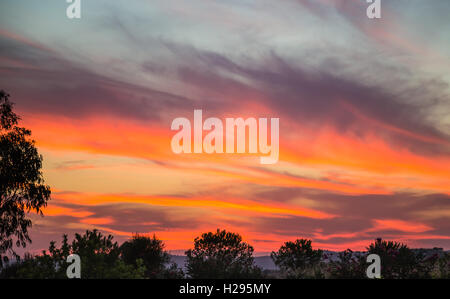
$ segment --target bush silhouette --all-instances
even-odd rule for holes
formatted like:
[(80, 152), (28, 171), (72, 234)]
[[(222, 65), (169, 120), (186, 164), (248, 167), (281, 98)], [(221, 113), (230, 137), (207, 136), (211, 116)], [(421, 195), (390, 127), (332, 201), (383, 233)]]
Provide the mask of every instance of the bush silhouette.
[(104, 278), (143, 278), (146, 270), (142, 260), (138, 259), (134, 265), (127, 264), (119, 258), (119, 248), (111, 235), (105, 236), (96, 230), (88, 231), (87, 230), (84, 235), (76, 234), (72, 244), (68, 242), (67, 235), (64, 235), (61, 247), (57, 247), (54, 241), (50, 242), (49, 251), (43, 251), (41, 255), (34, 256), (27, 254), (23, 260), (6, 268), (0, 273), (0, 277), (5, 278), (53, 278), (62, 279), (67, 278), (66, 271), (68, 264), (66, 261), (68, 256), (73, 253), (80, 255), (81, 265), (81, 279)]
[(122, 260), (127, 264), (131, 264), (137, 266), (137, 261), (141, 260), (146, 268), (145, 275), (146, 278), (182, 278), (183, 276), (182, 270), (178, 268), (174, 263), (167, 270), (166, 266), (170, 261), (170, 256), (164, 249), (164, 243), (153, 235), (153, 237), (148, 237), (137, 234), (132, 237), (132, 239), (123, 243), (120, 248)]
[(284, 243), (277, 252), (272, 252), (271, 257), (276, 265), (281, 269), (288, 278), (298, 278), (315, 277), (319, 278), (321, 275), (319, 266), (322, 256), (322, 250), (312, 250), (311, 240), (303, 239), (298, 239), (293, 242), (289, 241)]
[(366, 262), (366, 254), (355, 255), (353, 251), (349, 249), (346, 250), (342, 252), (340, 252), (338, 260), (329, 262), (328, 272), (331, 278), (338, 279), (362, 279), (367, 278), (366, 271), (368, 265)]
[(194, 249), (186, 250), (187, 259), (186, 266), (188, 275), (192, 278), (254, 278), (261, 277), (261, 269), (254, 264), (253, 251), (253, 247), (242, 241), (242, 237), (238, 234), (217, 229), (218, 231), (205, 233), (194, 239)]
[[(96, 230), (76, 234), (74, 239), (70, 244), (65, 234), (59, 249), (54, 241), (50, 242), (49, 248), (38, 255), (25, 254), (24, 258), (15, 263), (10, 263), (0, 271), (0, 278), (19, 278), (66, 279), (67, 257), (73, 253), (79, 254), (81, 261), (81, 278), (127, 278), (131, 279), (152, 278), (185, 278), (183, 271), (174, 264), (167, 267), (170, 257), (164, 250), (164, 244), (154, 236), (150, 237), (135, 235), (119, 247), (111, 235), (105, 236)], [(271, 257), (282, 272), (273, 271), (271, 278), (333, 278), (356, 279), (367, 278), (366, 271), (368, 264), (366, 260), (367, 255), (374, 253), (381, 257), (381, 278), (388, 279), (433, 278), (449, 278), (450, 254), (445, 252), (425, 255), (427, 249), (413, 250), (400, 243), (378, 239), (367, 248), (367, 252), (354, 253), (349, 249), (340, 253), (338, 259), (330, 259), (320, 250), (313, 250), (310, 240), (300, 239), (293, 242), (288, 241), (276, 252), (272, 252)], [(261, 269), (254, 265), (253, 247), (242, 241), (242, 237), (238, 234), (219, 229), (215, 232), (205, 233), (195, 239), (194, 248), (187, 251), (187, 274), (192, 278), (208, 279), (221, 278), (237, 279), (242, 278), (264, 278)]]
[(424, 255), (420, 253), (414, 253), (407, 245), (392, 241), (385, 241), (379, 238), (367, 248), (368, 254), (378, 254), (381, 259), (381, 274), (382, 278), (393, 279), (429, 278), (431, 277), (431, 272), (434, 265), (435, 261), (431, 259), (426, 259)]

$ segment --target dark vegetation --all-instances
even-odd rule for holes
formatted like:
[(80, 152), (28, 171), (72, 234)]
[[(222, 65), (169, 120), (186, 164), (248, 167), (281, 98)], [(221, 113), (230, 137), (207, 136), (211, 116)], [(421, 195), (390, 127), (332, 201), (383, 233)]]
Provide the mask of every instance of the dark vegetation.
[(35, 278), (66, 279), (67, 257), (74, 253), (81, 257), (81, 277), (85, 279), (108, 278), (138, 279), (153, 278), (151, 279), (182, 278), (216, 279), (227, 278), (241, 279), (250, 278), (279, 278), (302, 279), (334, 278), (341, 279), (367, 279), (366, 272), (368, 265), (365, 257), (372, 252), (380, 255), (382, 261), (381, 278), (391, 279), (442, 278), (450, 279), (450, 254), (445, 252), (440, 255), (426, 255), (411, 249), (400, 243), (377, 239), (367, 247), (367, 252), (355, 254), (349, 249), (340, 253), (339, 259), (332, 261), (319, 249), (312, 249), (311, 240), (301, 239), (284, 243), (277, 252), (272, 252), (271, 258), (280, 270), (263, 270), (254, 263), (253, 248), (242, 240), (241, 235), (218, 229), (216, 232), (205, 233), (194, 240), (194, 248), (187, 251), (185, 270), (170, 262), (170, 256), (164, 248), (164, 243), (155, 237), (136, 235), (119, 246), (111, 235), (105, 236), (97, 230), (86, 231), (84, 235), (76, 234), (72, 242), (64, 234), (60, 248), (52, 240), (48, 249), (37, 255), (27, 254), (22, 258), (4, 265), (0, 272), (0, 278)]
[(41, 170), (42, 166), (42, 156), (38, 154), (34, 141), (30, 137), (32, 132), (19, 126), (20, 117), (13, 112), (13, 105), (9, 100), (9, 95), (0, 89), (0, 269), (2, 264), (8, 262), (8, 255), (17, 257), (15, 247), (25, 247), (31, 240), (28, 233), (28, 229), (32, 226), (32, 221), (26, 216), (29, 212), (33, 211), (40, 214), (50, 198), (50, 187), (44, 184)]

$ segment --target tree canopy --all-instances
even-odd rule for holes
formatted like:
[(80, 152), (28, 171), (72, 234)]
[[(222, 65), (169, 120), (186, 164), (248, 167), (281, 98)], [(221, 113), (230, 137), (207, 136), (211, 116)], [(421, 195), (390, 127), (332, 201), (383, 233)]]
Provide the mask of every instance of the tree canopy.
[(26, 247), (26, 244), (32, 242), (27, 231), (32, 225), (31, 220), (27, 217), (29, 212), (35, 212), (42, 215), (42, 210), (46, 205), (51, 193), (49, 186), (45, 185), (41, 169), (42, 167), (42, 157), (38, 152), (34, 141), (30, 138), (31, 134), (30, 130), (18, 126), (20, 117), (13, 112), (13, 105), (9, 100), (9, 96), (5, 91), (0, 91), (0, 267), (2, 267), (3, 263), (8, 261), (8, 254), (18, 257), (14, 247)]
[(186, 266), (188, 275), (193, 278), (252, 278), (261, 276), (261, 269), (254, 264), (253, 251), (253, 247), (243, 241), (241, 236), (238, 234), (217, 229), (217, 231), (205, 233), (194, 239), (194, 249), (186, 250), (187, 260)]
[(140, 259), (146, 268), (145, 276), (151, 278), (163, 278), (167, 274), (165, 265), (170, 262), (170, 256), (164, 249), (164, 243), (155, 236), (151, 237), (136, 234), (129, 240), (123, 243), (120, 248), (123, 261), (128, 264), (136, 265), (136, 261)]
[(314, 267), (320, 263), (322, 256), (322, 250), (316, 250), (312, 249), (311, 240), (303, 239), (298, 239), (293, 242), (289, 241), (284, 243), (277, 252), (272, 252), (271, 256), (275, 264), (290, 278), (301, 278), (307, 275), (314, 275), (314, 273), (306, 273), (306, 271), (313, 270), (314, 272)]
[(136, 260), (133, 264), (128, 264), (119, 258), (120, 250), (117, 242), (114, 242), (112, 235), (105, 236), (100, 232), (96, 230), (88, 230), (83, 234), (76, 234), (73, 241), (69, 244), (67, 235), (63, 235), (61, 247), (57, 247), (54, 241), (50, 242), (48, 250), (44, 250), (41, 255), (34, 255), (26, 254), (24, 259), (4, 269), (0, 274), (0, 278), (50, 278), (63, 279), (67, 278), (66, 271), (68, 266), (67, 257), (71, 254), (76, 254), (80, 256), (81, 266), (81, 278), (85, 279), (110, 278), (144, 278), (146, 269), (141, 259)]
[(386, 241), (379, 238), (367, 247), (368, 254), (375, 254), (379, 255), (382, 262), (381, 265), (381, 277), (390, 279), (397, 278), (403, 279), (408, 278), (430, 278), (432, 269), (435, 262), (434, 257), (427, 258), (422, 254), (413, 252), (407, 245), (393, 241)]

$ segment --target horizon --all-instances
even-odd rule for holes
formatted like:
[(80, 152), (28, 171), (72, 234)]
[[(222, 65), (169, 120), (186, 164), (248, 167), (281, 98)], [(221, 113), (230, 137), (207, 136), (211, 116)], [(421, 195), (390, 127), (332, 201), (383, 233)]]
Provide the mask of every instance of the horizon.
[[(51, 239), (59, 243), (63, 234), (72, 235), (96, 228), (121, 243), (136, 233), (156, 236), (164, 242), (168, 251), (192, 247), (194, 238), (219, 227), (240, 234), (255, 250), (255, 255), (276, 250), (284, 242), (302, 238), (311, 239), (314, 247), (333, 251), (362, 250), (378, 237), (407, 244), (411, 248), (450, 248), (450, 38), (449, 0), (435, 0), (432, 5), (419, 0), (383, 2), (381, 20), (366, 17), (367, 1), (331, 1), (283, 0), (276, 4), (271, 1), (191, 1), (187, 4), (173, 1), (82, 1), (81, 19), (69, 19), (66, 15), (67, 1), (31, 2), (3, 0), (0, 15), (0, 88), (10, 94), (16, 113), (21, 116), (20, 125), (31, 130), (39, 152), (43, 157), (43, 176), (53, 192), (42, 217), (32, 214), (31, 243), (22, 252), (38, 252), (47, 248)], [(242, 153), (173, 153), (170, 142), (177, 131), (171, 129), (172, 120), (184, 116), (194, 125), (193, 111), (198, 109), (203, 112), (203, 118), (279, 119), (279, 148), (277, 163), (261, 164), (259, 159), (268, 156), (246, 150)], [(253, 140), (244, 139), (249, 147)]]

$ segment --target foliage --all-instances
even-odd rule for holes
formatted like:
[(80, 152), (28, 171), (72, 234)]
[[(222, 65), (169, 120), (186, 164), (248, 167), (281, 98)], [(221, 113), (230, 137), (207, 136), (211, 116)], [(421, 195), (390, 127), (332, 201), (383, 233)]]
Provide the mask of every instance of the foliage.
[(88, 231), (83, 235), (77, 233), (71, 247), (71, 252), (79, 255), (81, 259), (82, 277), (87, 278), (107, 278), (119, 257), (120, 253), (119, 247), (117, 243), (113, 241), (113, 235), (104, 236), (96, 230)]
[(27, 218), (27, 213), (34, 211), (42, 216), (42, 208), (46, 207), (47, 202), (50, 198), (50, 187), (44, 184), (44, 182), (41, 170), (42, 166), (42, 156), (38, 154), (34, 141), (30, 139), (31, 131), (18, 126), (19, 116), (14, 113), (12, 109), (13, 105), (9, 100), (9, 95), (3, 91), (0, 91), (0, 269), (4, 262), (8, 261), (8, 254), (18, 257), (14, 249), (14, 242), (17, 247), (25, 247), (31, 240), (28, 234), (28, 230), (32, 225), (31, 220)]
[(190, 249), (186, 252), (187, 258), (187, 262), (186, 266), (188, 275), (192, 278), (256, 278), (261, 276), (261, 269), (254, 264), (253, 251), (253, 247), (243, 241), (241, 236), (238, 234), (217, 229), (218, 231), (205, 233), (194, 239), (194, 249)]
[(381, 261), (381, 274), (382, 278), (391, 279), (431, 278), (431, 273), (435, 260), (433, 259), (428, 259), (421, 253), (416, 254), (409, 248), (405, 245), (394, 241), (384, 241), (380, 238), (379, 238), (367, 248), (368, 254), (379, 254)]
[[(62, 279), (66, 278), (67, 258), (73, 252), (81, 257), (81, 278), (154, 278), (177, 279), (185, 278), (183, 271), (174, 264), (167, 267), (171, 257), (164, 251), (164, 244), (154, 236), (152, 238), (136, 235), (119, 247), (111, 235), (103, 236), (99, 231), (87, 231), (84, 235), (76, 234), (71, 244), (65, 234), (59, 249), (54, 241), (50, 242), (49, 248), (38, 255), (27, 254), (16, 263), (10, 263), (0, 271), (0, 278), (25, 278)], [(313, 250), (309, 240), (300, 239), (293, 242), (286, 242), (278, 251), (272, 253), (272, 258), (281, 270), (265, 270), (266, 276), (272, 278), (313, 278), (358, 279), (367, 278), (366, 273), (368, 265), (366, 258), (368, 254), (374, 253), (380, 255), (381, 261), (382, 279), (438, 278), (450, 279), (450, 253), (437, 250), (432, 251), (424, 249), (411, 250), (405, 245), (395, 242), (377, 240), (369, 246), (367, 252), (355, 253), (349, 249), (340, 253), (338, 260), (333, 260), (319, 250)], [(193, 278), (258, 278), (265, 277), (260, 269), (254, 265), (253, 247), (243, 242), (240, 235), (224, 231), (218, 230), (214, 233), (209, 232), (194, 240), (194, 249), (187, 250), (187, 274)], [(149, 272), (147, 267), (153, 270)]]
[(170, 261), (170, 256), (164, 249), (164, 245), (161, 240), (157, 239), (154, 234), (152, 238), (135, 234), (132, 239), (123, 243), (120, 248), (122, 260), (128, 264), (136, 265), (136, 260), (142, 260), (143, 264), (146, 268), (145, 276), (148, 278), (176, 278), (184, 276), (182, 270), (176, 267), (176, 264), (172, 264), (170, 268), (166, 270), (166, 266)]
[(437, 269), (438, 271), (437, 278), (446, 279), (450, 279), (450, 252), (446, 252), (442, 257), (438, 259), (437, 264)]
[(182, 269), (178, 267), (176, 263), (171, 263), (170, 266), (163, 271), (162, 276), (161, 278), (168, 279), (181, 279), (185, 278), (185, 275)]
[(330, 261), (329, 273), (332, 278), (367, 278), (366, 271), (368, 264), (366, 260), (367, 255), (372, 254), (376, 254), (380, 256), (381, 264), (381, 278), (388, 279), (404, 279), (431, 278), (432, 274), (438, 261), (437, 254), (426, 257), (423, 251), (418, 250), (414, 251), (410, 249), (405, 245), (397, 242), (389, 241), (384, 241), (381, 239), (377, 239), (369, 245), (366, 253), (355, 256), (351, 250), (349, 249), (339, 254), (339, 261)]
[(312, 249), (311, 240), (303, 239), (298, 239), (293, 242), (289, 241), (284, 243), (277, 252), (272, 252), (271, 257), (276, 265), (281, 269), (288, 278), (321, 278), (322, 276), (320, 269), (320, 264), (323, 252), (320, 249), (316, 250)]
[(54, 241), (51, 242), (48, 251), (43, 251), (41, 255), (32, 256), (27, 254), (24, 259), (6, 268), (1, 272), (0, 277), (7, 278), (55, 278), (60, 279), (67, 278), (66, 271), (68, 264), (66, 261), (68, 256), (73, 253), (79, 255), (81, 260), (81, 277), (86, 279), (93, 278), (144, 278), (146, 268), (142, 259), (138, 259), (132, 264), (127, 264), (119, 258), (119, 248), (111, 235), (104, 236), (96, 230), (91, 231), (86, 231), (85, 235), (76, 234), (75, 238), (71, 244), (68, 243), (67, 235), (64, 235), (61, 247), (57, 248)]
[[(328, 272), (331, 278), (338, 279), (360, 279), (367, 278), (366, 272), (367, 266), (365, 259), (366, 255), (362, 254), (356, 256), (352, 250), (348, 249), (339, 253), (339, 257), (337, 261), (329, 261)], [(326, 254), (323, 258), (327, 258)]]

